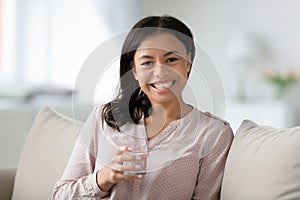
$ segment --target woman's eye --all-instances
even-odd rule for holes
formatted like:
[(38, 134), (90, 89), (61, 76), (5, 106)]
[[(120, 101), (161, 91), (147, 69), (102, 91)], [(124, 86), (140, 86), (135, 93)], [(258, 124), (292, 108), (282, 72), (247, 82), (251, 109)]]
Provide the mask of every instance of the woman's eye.
[(167, 59), (167, 63), (174, 62), (178, 60), (177, 58), (173, 57)]
[(142, 63), (141, 62), (141, 66), (147, 67), (153, 65), (153, 63), (149, 61), (147, 61)]

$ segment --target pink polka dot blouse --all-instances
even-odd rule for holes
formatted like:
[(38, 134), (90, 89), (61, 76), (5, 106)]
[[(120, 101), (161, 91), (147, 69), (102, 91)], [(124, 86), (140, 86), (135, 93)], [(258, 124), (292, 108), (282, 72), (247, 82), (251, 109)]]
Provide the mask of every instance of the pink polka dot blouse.
[(165, 129), (147, 143), (148, 147), (147, 167), (146, 174), (139, 179), (125, 181), (115, 184), (108, 193), (103, 191), (98, 187), (96, 180), (96, 174), (98, 170), (110, 164), (111, 157), (118, 146), (129, 145), (132, 141), (132, 133), (136, 133), (145, 134), (145, 127), (142, 118), (140, 124), (127, 123), (121, 127), (121, 133), (109, 127), (106, 123), (102, 124), (101, 113), (101, 107), (96, 107), (87, 120), (81, 131), (66, 168), (60, 180), (59, 179), (55, 185), (53, 193), (53, 199), (105, 199), (109, 200), (113, 199), (148, 200), (186, 200), (190, 199), (213, 200), (219, 199), (220, 192), (223, 173), (228, 152), (233, 139), (233, 135), (232, 130), (227, 122), (209, 113), (202, 112), (195, 108), (182, 118), (171, 122)]

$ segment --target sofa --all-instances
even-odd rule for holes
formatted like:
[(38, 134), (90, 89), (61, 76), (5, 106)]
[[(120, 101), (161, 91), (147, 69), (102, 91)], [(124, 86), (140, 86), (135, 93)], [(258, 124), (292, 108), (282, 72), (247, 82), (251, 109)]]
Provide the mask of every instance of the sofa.
[[(222, 183), (221, 196), (221, 200), (300, 200), (300, 127), (296, 127), (287, 129), (280, 129), (259, 125), (249, 120), (244, 120), (237, 131), (228, 155)], [(9, 167), (0, 169), (0, 200), (43, 200), (52, 199), (52, 192), (55, 182), (59, 179), (62, 174), (83, 123), (70, 117), (64, 115), (48, 106), (43, 106), (38, 113), (27, 136), (18, 165), (17, 167)]]

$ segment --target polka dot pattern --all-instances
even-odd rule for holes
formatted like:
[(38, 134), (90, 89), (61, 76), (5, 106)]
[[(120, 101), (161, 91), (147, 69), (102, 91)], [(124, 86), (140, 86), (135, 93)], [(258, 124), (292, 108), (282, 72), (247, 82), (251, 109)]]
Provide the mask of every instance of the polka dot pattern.
[[(70, 160), (61, 180), (58, 181), (54, 189), (54, 197), (57, 199), (80, 199), (80, 197), (87, 197), (90, 199), (132, 199), (130, 200), (151, 199), (159, 200), (162, 199), (197, 199), (210, 200), (219, 199), (220, 190), (226, 159), (233, 137), (232, 130), (228, 123), (208, 113), (204, 113), (194, 108), (193, 110), (181, 119), (173, 121), (158, 135), (147, 143), (149, 147), (149, 166), (157, 166), (151, 169), (140, 179), (121, 182), (113, 186), (110, 192), (104, 192), (99, 189), (96, 182), (96, 172), (104, 166), (100, 161), (96, 159), (103, 150), (98, 144), (99, 139), (98, 135), (104, 132), (118, 145), (124, 144), (130, 140), (130, 136), (113, 130), (105, 125), (102, 130), (100, 109), (96, 109), (91, 118), (87, 120), (85, 127), (82, 131), (89, 132), (85, 136), (83, 140), (78, 140), (75, 146)], [(145, 129), (144, 125), (138, 125), (128, 124), (121, 128), (124, 131), (134, 131)], [(169, 153), (167, 157), (160, 157), (160, 159), (156, 159), (157, 152), (163, 154), (164, 150)], [(151, 153), (153, 155), (151, 161), (150, 157)], [(164, 163), (164, 159), (169, 161)]]

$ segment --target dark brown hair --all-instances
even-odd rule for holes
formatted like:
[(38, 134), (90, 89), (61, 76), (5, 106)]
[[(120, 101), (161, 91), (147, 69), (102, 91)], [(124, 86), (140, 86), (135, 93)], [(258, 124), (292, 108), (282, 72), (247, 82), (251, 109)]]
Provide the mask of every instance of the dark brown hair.
[(192, 34), (189, 28), (181, 21), (171, 16), (163, 15), (165, 16), (152, 16), (144, 18), (135, 24), (128, 34), (123, 44), (120, 61), (120, 86), (118, 94), (116, 98), (103, 106), (102, 115), (102, 119), (111, 127), (120, 131), (120, 127), (126, 123), (131, 122), (137, 124), (143, 115), (148, 118), (150, 112), (151, 104), (146, 94), (141, 89), (138, 82), (134, 77), (132, 71), (132, 63), (133, 63), (136, 50), (143, 41), (148, 37), (155, 34), (167, 32), (172, 34), (178, 38), (185, 46), (187, 53), (191, 53), (191, 62), (192, 64), (195, 54), (195, 47)]

